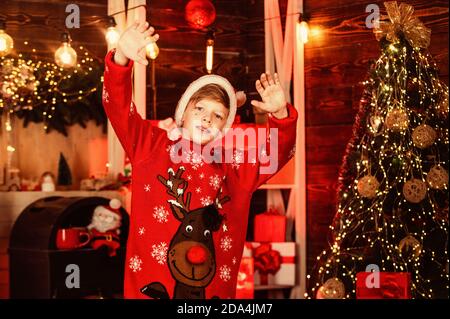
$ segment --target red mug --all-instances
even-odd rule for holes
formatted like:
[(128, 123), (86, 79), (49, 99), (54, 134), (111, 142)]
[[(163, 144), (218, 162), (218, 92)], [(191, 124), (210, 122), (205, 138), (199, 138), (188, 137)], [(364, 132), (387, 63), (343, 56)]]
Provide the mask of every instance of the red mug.
[[(59, 249), (75, 249), (80, 248), (87, 245), (90, 241), (91, 237), (88, 231), (83, 228), (65, 228), (63, 229), (58, 229), (57, 233), (56, 242), (56, 247)], [(82, 237), (87, 237), (83, 242)]]

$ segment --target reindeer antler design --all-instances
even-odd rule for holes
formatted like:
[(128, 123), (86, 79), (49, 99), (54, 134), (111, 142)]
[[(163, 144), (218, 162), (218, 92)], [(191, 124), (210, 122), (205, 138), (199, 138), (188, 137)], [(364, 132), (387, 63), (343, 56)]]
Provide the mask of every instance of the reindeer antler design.
[(168, 200), (175, 215), (179, 220), (182, 220), (189, 210), (191, 196), (190, 192), (186, 193), (186, 199), (185, 196), (185, 191), (188, 187), (188, 183), (185, 179), (181, 177), (185, 169), (182, 165), (176, 172), (176, 174), (172, 168), (168, 169), (169, 178), (167, 179), (160, 175), (157, 176), (158, 180), (167, 188), (167, 194), (175, 198)]
[(221, 209), (222, 208), (222, 204), (226, 203), (226, 202), (230, 201), (231, 197), (227, 195), (223, 196), (222, 193), (222, 188), (220, 187), (217, 193), (215, 201), (215, 205), (217, 209)]

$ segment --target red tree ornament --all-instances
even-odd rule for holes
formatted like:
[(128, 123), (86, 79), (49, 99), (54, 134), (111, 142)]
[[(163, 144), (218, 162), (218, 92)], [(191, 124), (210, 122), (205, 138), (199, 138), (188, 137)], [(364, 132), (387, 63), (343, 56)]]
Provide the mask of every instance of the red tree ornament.
[(185, 10), (185, 18), (188, 23), (194, 28), (198, 29), (202, 29), (210, 25), (215, 21), (216, 15), (216, 11), (214, 5), (208, 0), (192, 0), (187, 3)]

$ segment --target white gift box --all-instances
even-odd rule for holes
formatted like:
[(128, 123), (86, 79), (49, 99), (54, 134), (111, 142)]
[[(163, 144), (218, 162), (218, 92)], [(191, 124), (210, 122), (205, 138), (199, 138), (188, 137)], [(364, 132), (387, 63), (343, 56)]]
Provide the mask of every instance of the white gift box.
[[(250, 242), (246, 242), (244, 248), (243, 257), (254, 257), (254, 285), (280, 285), (295, 286), (295, 278), (296, 266), (295, 262), (296, 248), (295, 242), (274, 242), (270, 243)], [(265, 268), (266, 272), (269, 268), (273, 270), (266, 274), (261, 273)]]

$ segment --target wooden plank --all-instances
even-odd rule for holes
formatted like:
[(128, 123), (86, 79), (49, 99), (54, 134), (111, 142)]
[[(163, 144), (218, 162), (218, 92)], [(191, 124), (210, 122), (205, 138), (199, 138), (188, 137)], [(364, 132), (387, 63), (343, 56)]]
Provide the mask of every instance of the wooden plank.
[(0, 222), (0, 238), (3, 239), (9, 239), (10, 233), (13, 226), (13, 223), (11, 222)]
[(360, 93), (357, 87), (348, 86), (346, 87), (335, 87), (315, 86), (306, 90), (306, 95), (310, 101), (306, 106), (306, 125), (311, 126), (353, 124), (357, 110)]
[(341, 126), (338, 125), (334, 126), (306, 127), (306, 157), (307, 163), (313, 163), (317, 165), (332, 164), (336, 165), (342, 161), (342, 157), (344, 153), (346, 145), (351, 137), (352, 126), (346, 125)]
[(0, 254), (6, 254), (8, 252), (9, 242), (9, 235), (8, 237), (4, 236), (5, 237), (0, 236)]
[(9, 285), (4, 284), (0, 284), (0, 299), (8, 299), (9, 297)]
[(309, 213), (308, 214), (308, 235), (312, 240), (316, 236), (318, 229), (322, 227), (329, 227), (336, 213), (336, 209), (335, 200), (334, 201), (335, 196), (328, 197), (329, 203), (308, 203), (307, 208)]
[[(363, 8), (368, 4), (366, 0), (354, 0), (350, 1), (344, 0), (322, 0), (318, 1), (307, 1), (305, 4), (305, 10), (311, 12), (317, 12), (324, 11), (328, 9), (342, 9), (343, 13), (347, 12), (347, 8), (350, 6), (359, 6)], [(420, 14), (422, 8), (430, 6), (430, 1), (422, 0), (409, 0), (408, 3), (414, 6), (416, 14)], [(444, 0), (433, 0), (431, 3), (433, 7), (448, 7), (448, 1)], [(383, 14), (384, 7), (382, 0), (375, 0), (370, 3), (378, 4)]]
[[(4, 253), (0, 253), (0, 273), (9, 269), (9, 255)], [(0, 280), (0, 284), (2, 283)]]
[[(307, 167), (307, 175), (306, 177), (308, 181), (307, 187), (308, 205), (313, 206), (324, 206), (334, 204), (336, 197), (336, 193), (338, 178), (338, 174), (340, 165), (319, 165), (309, 164)], [(316, 211), (310, 215), (314, 218), (318, 212)]]

